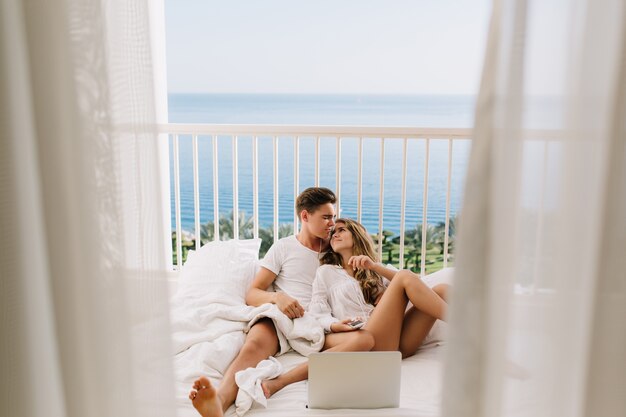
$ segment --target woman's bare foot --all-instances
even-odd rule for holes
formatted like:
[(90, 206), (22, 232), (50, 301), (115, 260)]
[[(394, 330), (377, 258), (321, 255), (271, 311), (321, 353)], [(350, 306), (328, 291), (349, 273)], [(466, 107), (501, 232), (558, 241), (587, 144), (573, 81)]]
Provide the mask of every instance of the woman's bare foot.
[(189, 397), (193, 405), (202, 417), (223, 417), (222, 405), (215, 388), (211, 384), (209, 380), (205, 377), (202, 377), (195, 381), (191, 391), (190, 392)]
[(261, 386), (263, 390), (263, 392), (266, 398), (270, 398), (270, 397), (281, 389), (285, 386), (281, 384), (278, 378), (274, 379), (264, 380), (261, 382)]

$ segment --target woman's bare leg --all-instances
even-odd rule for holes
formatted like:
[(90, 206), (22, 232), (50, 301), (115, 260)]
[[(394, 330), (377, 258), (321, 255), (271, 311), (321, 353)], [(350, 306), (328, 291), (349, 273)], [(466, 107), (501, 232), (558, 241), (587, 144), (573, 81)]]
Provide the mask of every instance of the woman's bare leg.
[[(368, 332), (364, 330), (350, 332), (332, 333), (326, 335), (323, 351), (333, 351), (337, 352), (346, 351), (368, 351), (372, 349), (374, 345), (374, 337)], [(265, 396), (268, 398), (286, 386), (293, 383), (308, 379), (308, 362), (304, 362), (287, 372), (273, 379), (263, 381), (262, 386)]]
[[(395, 281), (404, 287), (406, 294), (413, 305), (419, 310), (435, 318), (446, 321), (447, 304), (443, 298), (433, 289), (426, 285), (418, 275), (408, 270), (402, 270), (394, 277), (390, 285)], [(434, 288), (440, 289), (444, 287), (439, 285)]]
[[(443, 320), (448, 306), (443, 299), (420, 279), (418, 275), (406, 270), (396, 273), (364, 328), (373, 334), (376, 342), (373, 350), (380, 350), (387, 351), (400, 349), (400, 342), (404, 324), (406, 307), (409, 300), (416, 309), (433, 318)], [(428, 328), (426, 320), (416, 320), (407, 330), (415, 329), (421, 333), (428, 332), (432, 324)]]
[(437, 319), (413, 307), (412, 307), (406, 312), (403, 324), (399, 344), (399, 350), (404, 358), (414, 355), (425, 339), (435, 323)]
[(449, 294), (451, 286), (450, 284), (438, 284), (432, 288), (447, 304), (449, 301)]
[[(422, 344), (435, 323), (436, 319), (412, 306), (405, 314), (400, 339), (399, 348), (403, 358), (414, 355)], [(438, 284), (431, 289), (447, 303), (448, 292), (451, 285), (445, 284)]]

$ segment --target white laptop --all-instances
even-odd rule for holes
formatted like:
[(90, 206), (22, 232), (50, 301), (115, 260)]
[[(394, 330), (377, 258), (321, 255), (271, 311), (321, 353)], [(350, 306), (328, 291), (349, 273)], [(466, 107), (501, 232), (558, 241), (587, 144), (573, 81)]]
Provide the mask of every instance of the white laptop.
[(326, 352), (310, 354), (309, 360), (308, 407), (326, 409), (349, 408), (364, 409), (387, 408), (395, 408), (399, 406), (401, 374), (401, 352)]

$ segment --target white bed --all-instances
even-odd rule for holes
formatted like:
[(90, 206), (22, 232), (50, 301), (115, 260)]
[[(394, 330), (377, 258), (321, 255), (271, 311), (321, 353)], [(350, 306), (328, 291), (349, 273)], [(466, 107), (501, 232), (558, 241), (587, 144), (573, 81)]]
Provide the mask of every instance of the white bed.
[[(175, 357), (174, 362), (179, 417), (198, 416), (187, 397), (194, 379), (201, 375), (208, 376), (217, 386), (223, 372), (237, 353), (245, 337), (244, 330), (247, 324), (243, 318), (249, 317), (251, 307), (245, 306), (243, 297), (257, 267), (258, 240), (215, 242), (204, 246), (196, 253), (192, 253), (176, 279), (175, 294), (172, 298), (172, 320)], [(426, 343), (413, 357), (403, 360), (400, 408), (379, 410), (307, 410), (307, 381), (286, 387), (268, 400), (266, 409), (256, 403), (245, 415), (250, 416), (368, 416), (411, 416), (426, 417), (439, 415), (440, 407), (443, 352), (445, 346), (441, 341), (446, 332), (445, 323), (438, 322)], [(286, 370), (306, 360), (304, 356), (292, 351), (277, 358)], [(232, 406), (226, 416), (235, 416), (235, 410)]]

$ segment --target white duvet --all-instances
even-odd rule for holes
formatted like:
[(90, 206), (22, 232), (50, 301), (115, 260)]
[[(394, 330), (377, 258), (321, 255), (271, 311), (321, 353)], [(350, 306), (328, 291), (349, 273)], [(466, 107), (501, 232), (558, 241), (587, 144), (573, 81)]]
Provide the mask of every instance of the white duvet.
[[(267, 304), (257, 307), (246, 306), (239, 295), (213, 284), (189, 284), (172, 299), (171, 317), (173, 333), (174, 364), (177, 383), (177, 399), (185, 405), (189, 405), (188, 394), (194, 380), (201, 376), (208, 376), (217, 386), (226, 369), (239, 352), (245, 340), (245, 334), (251, 325), (261, 318), (268, 317), (272, 319), (278, 331), (280, 343), (280, 355), (292, 349), (304, 356), (322, 349), (324, 341), (323, 329), (313, 317), (308, 315), (294, 320), (289, 319), (274, 304)], [(252, 406), (252, 398), (241, 396), (237, 400), (240, 415)], [(251, 390), (241, 390), (242, 395)]]

